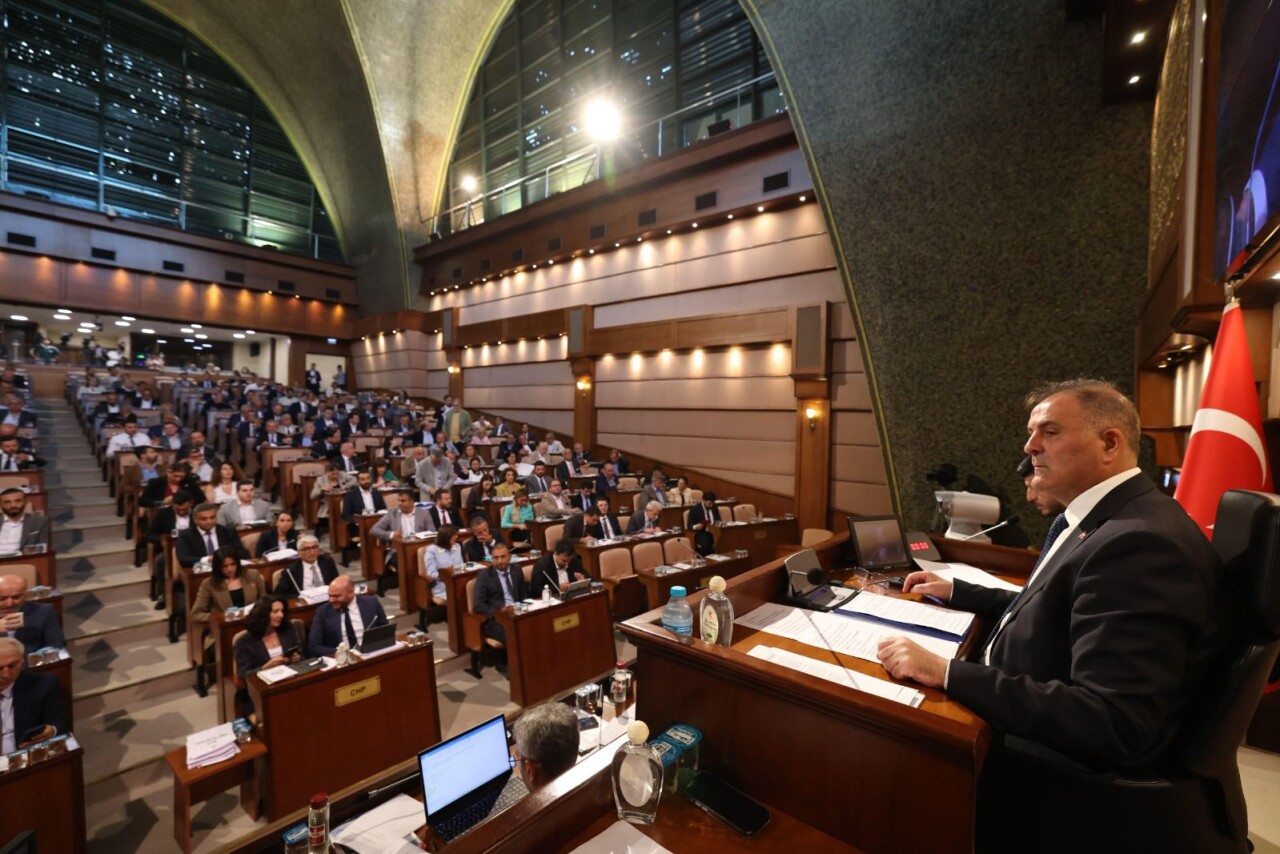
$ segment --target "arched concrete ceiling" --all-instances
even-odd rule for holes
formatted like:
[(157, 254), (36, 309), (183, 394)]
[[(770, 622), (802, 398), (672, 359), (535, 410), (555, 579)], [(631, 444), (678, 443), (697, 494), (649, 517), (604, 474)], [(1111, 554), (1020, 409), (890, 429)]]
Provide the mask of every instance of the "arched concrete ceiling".
[(146, 0), (207, 42), (235, 67), (272, 110), (307, 165), (345, 247), (348, 261), (355, 267), (362, 313), (369, 314), (412, 306), (417, 292), (417, 271), (409, 261), (410, 249), (425, 239), (461, 106), (469, 94), (473, 74), (490, 42), (490, 32), (514, 0), (270, 0)]

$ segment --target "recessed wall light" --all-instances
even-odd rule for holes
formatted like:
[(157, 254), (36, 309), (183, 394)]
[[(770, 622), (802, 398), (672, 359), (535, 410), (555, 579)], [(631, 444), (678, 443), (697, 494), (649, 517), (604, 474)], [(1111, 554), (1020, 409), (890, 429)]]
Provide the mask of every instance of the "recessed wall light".
[(1137, 84), (1141, 79), (1141, 75), (1132, 75), (1128, 80), (1128, 84), (1131, 85)]
[(208, 338), (208, 335), (203, 333), (196, 333), (195, 338), (197, 339), (204, 340)]
[(757, 207), (757, 212), (762, 214), (765, 210), (765, 206), (761, 205)]
[(1130, 44), (1135, 45), (1143, 43), (1145, 40), (1147, 35), (1146, 31), (1139, 31), (1134, 34), (1131, 39)]
[(194, 331), (194, 327), (183, 327), (179, 330), (183, 333), (188, 334), (192, 334)]

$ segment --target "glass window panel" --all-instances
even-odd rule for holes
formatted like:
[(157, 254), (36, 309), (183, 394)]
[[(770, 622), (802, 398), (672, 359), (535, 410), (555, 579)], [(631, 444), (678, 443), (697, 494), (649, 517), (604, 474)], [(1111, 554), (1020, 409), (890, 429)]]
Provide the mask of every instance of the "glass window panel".
[(558, 34), (555, 26), (550, 24), (537, 31), (526, 35), (521, 45), (521, 55), (527, 59), (541, 57), (552, 52), (557, 48), (558, 40)]
[(610, 10), (609, 0), (582, 0), (570, 6), (567, 2), (564, 10), (562, 27), (565, 33), (582, 33), (599, 24), (607, 23)]
[[(493, 175), (493, 170), (511, 163), (518, 158), (520, 150), (520, 136), (513, 134), (503, 139), (495, 142), (488, 147), (486, 161), (491, 176)], [(520, 176), (516, 174), (501, 181), (494, 182), (491, 177), (487, 183), (486, 188), (496, 188), (507, 181)]]
[(608, 53), (610, 49), (610, 29), (607, 21), (590, 30), (581, 32), (570, 38), (566, 39), (563, 51), (566, 67), (572, 68), (597, 58)]
[(522, 73), (522, 85), (524, 93), (530, 93), (553, 82), (559, 78), (561, 71), (561, 56), (558, 48), (527, 66)]
[(678, 22), (682, 43), (689, 42), (714, 31), (725, 24), (746, 17), (738, 0), (685, 0), (681, 4)]
[(636, 0), (636, 2), (620, 6), (615, 12), (614, 27), (619, 41), (624, 41), (657, 22), (664, 28), (671, 29), (671, 0)]
[(522, 119), (525, 124), (541, 121), (559, 110), (561, 106), (561, 92), (560, 87), (549, 87), (523, 100)]
[(515, 80), (511, 80), (496, 89), (487, 92), (485, 100), (485, 111), (486, 119), (491, 119), (499, 113), (515, 104), (517, 96), (517, 86)]
[(762, 90), (760, 96), (762, 116), (769, 116), (786, 112), (788, 108), (783, 90), (778, 85), (771, 85)]
[(499, 56), (492, 57), (485, 63), (483, 75), (486, 90), (491, 92), (495, 88), (504, 84), (516, 76), (518, 69), (518, 52), (513, 50)]
[[(685, 74), (696, 74), (699, 70), (714, 67), (731, 60), (744, 59), (747, 66), (751, 65), (754, 50), (752, 29), (749, 21), (743, 20), (733, 25), (722, 29), (709, 37), (690, 44), (682, 44), (680, 55), (681, 66)], [(738, 83), (750, 78), (748, 71), (748, 76)]]
[(526, 34), (542, 27), (555, 21), (557, 3), (553, 0), (528, 0), (516, 4), (519, 16), (520, 30)]
[[(513, 107), (485, 124), (485, 134), (486, 140), (496, 140), (517, 132), (519, 124), (517, 112)], [(488, 146), (495, 145), (491, 141)]]

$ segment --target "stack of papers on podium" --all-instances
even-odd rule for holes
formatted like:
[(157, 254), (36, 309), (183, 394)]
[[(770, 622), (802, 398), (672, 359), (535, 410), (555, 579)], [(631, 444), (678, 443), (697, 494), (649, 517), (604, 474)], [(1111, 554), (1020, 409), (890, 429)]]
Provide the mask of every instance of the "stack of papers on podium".
[(906, 599), (866, 593), (857, 596), (835, 609), (841, 614), (872, 620), (950, 639), (962, 640), (972, 624), (975, 614)]
[(618, 821), (596, 836), (573, 850), (570, 854), (672, 854), (669, 850), (643, 834), (632, 825), (623, 821)]
[(295, 549), (289, 548), (281, 548), (266, 553), (262, 556), (269, 561), (279, 561), (289, 559), (295, 559), (300, 555)]
[(960, 579), (975, 585), (1008, 590), (1016, 592), (1023, 589), (1017, 585), (1012, 584), (978, 568), (962, 563), (937, 562), (915, 559), (921, 569), (934, 572), (945, 579), (952, 580)]
[(239, 751), (232, 723), (228, 722), (212, 728), (189, 735), (186, 742), (187, 758), (187, 768), (194, 769), (217, 763), (235, 756)]
[(918, 690), (864, 674), (832, 663), (820, 661), (792, 652), (764, 645), (760, 645), (750, 650), (749, 655), (758, 658), (864, 692), (916, 708), (923, 702), (924, 694)]
[(322, 604), (328, 600), (328, 585), (318, 587), (314, 587), (305, 589), (299, 593), (299, 597), (311, 605)]
[(881, 640), (892, 637), (905, 637), (914, 641), (927, 650), (948, 659), (954, 658), (961, 644), (927, 634), (877, 622), (853, 619), (834, 613), (812, 611), (775, 603), (767, 603), (749, 613), (736, 618), (735, 623), (753, 629), (797, 641), (816, 648), (829, 650), (878, 663), (877, 648)]
[(299, 673), (287, 664), (283, 664), (270, 668), (258, 670), (257, 674), (262, 681), (269, 685), (297, 675)]
[(331, 840), (358, 854), (420, 854), (421, 850), (412, 834), (425, 823), (423, 805), (412, 797), (401, 794), (336, 829)]
[(706, 555), (706, 560), (711, 561), (720, 562), (727, 561), (731, 559), (729, 556), (716, 553), (714, 554)]

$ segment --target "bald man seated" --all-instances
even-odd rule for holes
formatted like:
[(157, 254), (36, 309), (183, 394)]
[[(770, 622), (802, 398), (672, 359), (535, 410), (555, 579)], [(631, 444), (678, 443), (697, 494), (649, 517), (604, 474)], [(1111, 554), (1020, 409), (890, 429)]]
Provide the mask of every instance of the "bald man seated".
[(29, 586), (25, 579), (16, 575), (2, 575), (0, 579), (0, 636), (12, 637), (21, 642), (27, 653), (46, 647), (63, 647), (67, 644), (55, 610), (51, 604), (25, 601)]
[(18, 749), (69, 731), (67, 703), (60, 683), (56, 676), (24, 669), (25, 655), (22, 643), (12, 638), (0, 637), (0, 754), (8, 755)]

